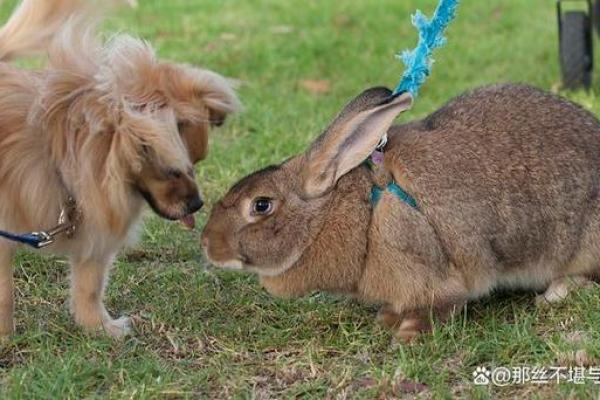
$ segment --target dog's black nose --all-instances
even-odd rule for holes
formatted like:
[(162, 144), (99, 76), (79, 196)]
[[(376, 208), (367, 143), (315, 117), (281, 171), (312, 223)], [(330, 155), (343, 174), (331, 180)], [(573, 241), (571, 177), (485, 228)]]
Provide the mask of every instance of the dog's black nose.
[(187, 212), (188, 214), (192, 214), (196, 212), (202, 208), (204, 204), (202, 200), (199, 195), (193, 195), (189, 200), (187, 204)]

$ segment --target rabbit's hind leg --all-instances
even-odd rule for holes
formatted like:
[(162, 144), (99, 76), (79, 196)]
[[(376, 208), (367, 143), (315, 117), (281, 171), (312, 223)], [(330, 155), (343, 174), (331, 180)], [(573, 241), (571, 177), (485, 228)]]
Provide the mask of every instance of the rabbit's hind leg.
[(536, 297), (536, 304), (539, 306), (547, 305), (559, 302), (567, 298), (570, 293), (577, 289), (589, 287), (594, 283), (586, 276), (571, 276), (557, 279), (551, 282), (549, 286), (544, 293)]

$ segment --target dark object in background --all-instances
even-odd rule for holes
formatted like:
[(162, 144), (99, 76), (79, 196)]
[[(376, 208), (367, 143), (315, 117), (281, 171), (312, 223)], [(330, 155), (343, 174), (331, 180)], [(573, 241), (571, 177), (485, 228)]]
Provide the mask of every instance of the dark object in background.
[[(557, 8), (559, 27), (559, 51), (563, 85), (569, 89), (574, 89), (583, 88), (588, 89), (591, 87), (593, 66), (594, 62), (593, 57), (593, 28), (595, 23), (599, 35), (600, 33), (600, 24), (597, 23), (600, 18), (600, 0), (596, 0), (593, 4), (591, 0), (557, 0)], [(583, 10), (563, 11), (563, 3), (587, 3), (587, 11)]]
[(596, 32), (600, 37), (600, 1), (597, 0), (594, 2), (592, 14), (593, 18), (593, 23), (596, 28)]

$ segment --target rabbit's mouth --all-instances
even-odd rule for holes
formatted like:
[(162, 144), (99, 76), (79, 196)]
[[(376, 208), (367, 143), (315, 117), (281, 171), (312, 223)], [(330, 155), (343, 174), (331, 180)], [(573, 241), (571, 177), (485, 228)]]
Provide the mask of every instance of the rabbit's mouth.
[(216, 261), (211, 259), (207, 256), (209, 262), (217, 267), (224, 269), (235, 270), (243, 270), (244, 266), (241, 260), (237, 259), (230, 260), (226, 261)]
[(226, 242), (221, 240), (211, 240), (204, 230), (202, 238), (202, 245), (206, 259), (213, 265), (219, 268), (233, 270), (243, 270), (247, 260), (243, 255), (236, 254)]
[(262, 276), (271, 277), (277, 276), (285, 272), (294, 266), (300, 258), (302, 254), (301, 252), (295, 252), (291, 254), (279, 264), (275, 265), (258, 265), (252, 261), (250, 257), (242, 254), (236, 257), (231, 258), (227, 257), (227, 259), (217, 260), (214, 253), (211, 256), (207, 240), (205, 246), (205, 256), (210, 263), (216, 267), (223, 269), (242, 271), (242, 270)]
[(250, 262), (248, 258), (243, 262), (243, 269), (251, 272), (261, 276), (270, 277), (274, 277), (282, 274), (287, 271), (295, 265), (299, 260), (302, 254), (301, 252), (294, 252), (288, 256), (285, 260), (279, 264), (275, 265), (268, 265), (258, 266), (254, 265)]
[(249, 263), (249, 259), (243, 255), (235, 255), (228, 251), (224, 251), (221, 249), (215, 249), (208, 246), (208, 239), (204, 239), (205, 243), (204, 251), (206, 259), (214, 266), (222, 269), (235, 270), (240, 271), (245, 269)]

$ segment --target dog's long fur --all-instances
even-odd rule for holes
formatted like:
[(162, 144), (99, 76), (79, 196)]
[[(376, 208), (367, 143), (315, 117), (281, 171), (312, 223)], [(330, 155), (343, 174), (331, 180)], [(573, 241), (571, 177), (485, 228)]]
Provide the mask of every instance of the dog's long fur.
[[(47, 229), (56, 225), (60, 211), (69, 195), (75, 199), (82, 218), (72, 239), (61, 237), (50, 249), (69, 255), (72, 263), (72, 311), (78, 323), (88, 329), (104, 328), (110, 335), (119, 336), (127, 333), (128, 319), (113, 320), (106, 311), (102, 299), (108, 271), (117, 252), (132, 235), (145, 201), (161, 216), (171, 219), (183, 218), (201, 206), (193, 173), (193, 164), (206, 155), (208, 130), (238, 108), (238, 101), (228, 82), (216, 73), (183, 65), (158, 61), (149, 44), (125, 35), (118, 35), (106, 43), (99, 42), (88, 18), (81, 16), (82, 0), (24, 0), (0, 32), (0, 56), (3, 61), (36, 51), (48, 50), (49, 64), (44, 70), (28, 71), (0, 62), (0, 229), (20, 232)], [(0, 239), (0, 337), (13, 333), (13, 285), (11, 259), (16, 247), (9, 242)]]

